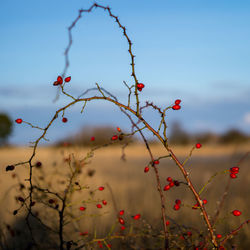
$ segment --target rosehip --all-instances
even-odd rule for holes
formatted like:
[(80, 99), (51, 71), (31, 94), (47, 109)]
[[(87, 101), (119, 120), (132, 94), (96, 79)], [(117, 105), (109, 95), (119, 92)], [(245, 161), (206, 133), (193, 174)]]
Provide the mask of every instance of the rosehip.
[(171, 188), (172, 187), (175, 185), (174, 182), (170, 182), (169, 184)]
[(124, 219), (120, 217), (118, 219), (120, 224), (124, 225), (125, 223)]
[(218, 239), (222, 238), (222, 235), (221, 234), (217, 234), (216, 236)]
[(166, 179), (168, 182), (172, 182), (173, 181), (171, 177), (169, 177)]
[(237, 175), (235, 173), (231, 173), (230, 176), (230, 177), (234, 179), (235, 178), (237, 178)]
[(81, 211), (84, 211), (86, 208), (82, 206), (79, 208)]
[(165, 185), (164, 187), (164, 191), (166, 191), (170, 189), (170, 185)]
[(63, 117), (62, 120), (62, 122), (66, 123), (68, 120), (67, 118)]
[(175, 180), (174, 183), (175, 186), (179, 186), (180, 185), (179, 181)]
[(166, 226), (170, 225), (170, 222), (168, 221), (166, 221)]
[(91, 139), (89, 140), (94, 141), (95, 139), (95, 137), (91, 137)]
[(175, 105), (171, 108), (174, 110), (178, 110), (182, 107), (179, 105)]
[(119, 136), (115, 135), (113, 136), (112, 136), (111, 140), (117, 140), (119, 138), (117, 137)]
[(37, 163), (36, 161), (36, 167), (39, 168), (43, 165), (42, 164), (39, 160)]
[(142, 89), (146, 86), (144, 84), (140, 83), (138, 83), (137, 86), (138, 89)]
[(181, 200), (178, 199), (174, 202), (178, 205), (182, 204), (181, 203)]
[(104, 189), (103, 185), (102, 187), (101, 185), (98, 189), (101, 191), (105, 190)]
[(117, 131), (120, 132), (121, 132), (121, 130), (118, 126), (117, 128)]
[(207, 200), (205, 199), (203, 199), (203, 204), (207, 204)]
[(24, 121), (20, 118), (19, 118), (14, 121), (19, 124), (20, 124)]
[(235, 210), (231, 212), (234, 214), (232, 215), (236, 216), (240, 216), (242, 214), (241, 211), (237, 210)]
[(197, 143), (196, 146), (197, 149), (201, 148), (203, 146), (199, 143)]
[(71, 76), (65, 78), (65, 82), (69, 82), (71, 80)]
[(156, 165), (158, 165), (160, 163), (159, 160), (155, 160), (154, 163)]
[(107, 205), (107, 201), (106, 200), (102, 200), (103, 205)]
[(132, 217), (136, 220), (140, 219), (141, 215), (140, 214), (136, 214), (136, 215)]
[(121, 230), (125, 230), (125, 226), (121, 226)]
[(236, 174), (239, 172), (239, 167), (232, 167), (231, 169), (230, 167), (230, 172)]
[(49, 203), (51, 204), (55, 203), (55, 200), (51, 199), (49, 199)]
[(180, 206), (177, 204), (174, 205), (174, 210), (176, 210), (176, 211), (180, 209)]
[(98, 208), (102, 208), (102, 205), (101, 204), (97, 204), (96, 207)]
[(149, 167), (148, 166), (144, 168), (144, 172), (147, 173), (149, 171)]
[(122, 215), (124, 214), (124, 210), (120, 210), (119, 214)]
[(57, 79), (58, 84), (62, 84), (63, 82), (63, 80), (61, 76), (58, 76)]
[(15, 167), (14, 165), (10, 165), (6, 167), (6, 171), (12, 171), (16, 168)]
[(178, 105), (182, 102), (180, 101), (182, 100), (178, 99), (176, 101), (175, 99), (175, 104)]

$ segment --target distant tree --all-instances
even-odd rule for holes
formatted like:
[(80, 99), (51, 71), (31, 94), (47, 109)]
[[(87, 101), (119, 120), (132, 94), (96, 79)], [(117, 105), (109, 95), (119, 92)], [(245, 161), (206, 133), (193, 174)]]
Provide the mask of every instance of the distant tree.
[(240, 131), (236, 129), (231, 129), (220, 137), (220, 143), (224, 144), (229, 143), (243, 143), (248, 141), (249, 139), (249, 137), (247, 135)]
[(7, 114), (1, 113), (0, 114), (0, 145), (4, 145), (7, 141), (7, 139), (11, 133), (12, 132), (12, 128), (13, 124), (12, 121)]
[(178, 122), (175, 122), (172, 124), (170, 138), (169, 136), (170, 143), (177, 144), (181, 144), (185, 145), (189, 143), (190, 141), (190, 137), (188, 133), (183, 130), (181, 126)]

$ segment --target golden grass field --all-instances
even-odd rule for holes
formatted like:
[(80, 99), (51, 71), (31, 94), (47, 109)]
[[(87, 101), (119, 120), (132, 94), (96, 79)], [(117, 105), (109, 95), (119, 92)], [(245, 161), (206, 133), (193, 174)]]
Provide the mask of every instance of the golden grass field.
[[(88, 164), (82, 165), (82, 172), (77, 179), (80, 184), (89, 188), (81, 191), (76, 191), (72, 198), (72, 203), (68, 204), (68, 210), (75, 216), (66, 227), (66, 236), (75, 239), (79, 238), (79, 232), (89, 231), (93, 233), (95, 229), (98, 237), (104, 237), (107, 232), (116, 221), (116, 210), (125, 209), (125, 221), (132, 222), (131, 215), (139, 213), (146, 222), (156, 227), (161, 226), (160, 202), (153, 169), (145, 174), (143, 170), (150, 160), (144, 145), (132, 145), (125, 148), (126, 161), (121, 160), (122, 151), (120, 147), (103, 148), (95, 152), (94, 157), (88, 160)], [(200, 190), (213, 174), (220, 173), (207, 185), (202, 194), (202, 198), (208, 200), (206, 207), (209, 215), (213, 216), (230, 175), (222, 172), (236, 165), (240, 158), (250, 149), (249, 145), (227, 146), (205, 145), (200, 149), (194, 151), (192, 157), (185, 165), (189, 172), (195, 187)], [(18, 182), (20, 182), (28, 186), (24, 179), (28, 178), (28, 168), (23, 166), (17, 166), (13, 172), (5, 172), (6, 166), (22, 161), (26, 161), (31, 154), (32, 148), (0, 148), (0, 164), (1, 168), (0, 183), (0, 196), (1, 200), (0, 215), (0, 222), (2, 230), (6, 235), (6, 242), (9, 237), (5, 229), (6, 224), (18, 226), (17, 220), (25, 213), (21, 212), (16, 216), (12, 215), (13, 210), (18, 208), (20, 203), (16, 202), (15, 197), (20, 194)], [(60, 182), (68, 179), (69, 166), (66, 160), (70, 155), (78, 160), (83, 159), (89, 151), (89, 148), (70, 147), (65, 148), (40, 147), (37, 151), (34, 161), (42, 161), (42, 170), (34, 169), (34, 178), (39, 181), (41, 187), (47, 187), (57, 192), (64, 191), (65, 185)], [(225, 204), (222, 210), (216, 232), (223, 234), (235, 228), (250, 217), (250, 208), (249, 192), (250, 176), (249, 172), (250, 156), (240, 165), (240, 171), (237, 179), (232, 179)], [(176, 222), (182, 225), (196, 228), (201, 231), (206, 229), (198, 210), (194, 210), (190, 207), (196, 203), (192, 195), (184, 184), (164, 192), (167, 202), (166, 210), (172, 226)], [(168, 184), (165, 179), (169, 176), (180, 181), (184, 181), (180, 171), (170, 158), (160, 159), (159, 169), (162, 185)], [(231, 245), (237, 244), (240, 249), (250, 249), (250, 230), (247, 224), (237, 236), (230, 240)], [(47, 224), (56, 229), (57, 213), (51, 208), (49, 214), (44, 205), (37, 203), (33, 208), (40, 213), (41, 219), (47, 220)], [(185, 146), (171, 148), (183, 162), (193, 146)], [(167, 154), (160, 145), (153, 145), (152, 150), (155, 158), (162, 156)], [(183, 205), (179, 211), (173, 211), (174, 199), (180, 199)], [(103, 199), (107, 200), (108, 204), (101, 209), (96, 208), (96, 203)], [(95, 189), (100, 186), (104, 186), (106, 190), (94, 192), (94, 196), (89, 200), (90, 196), (89, 191)], [(233, 217), (231, 211), (235, 209), (243, 211), (241, 217)], [(87, 173), (90, 169), (96, 171), (93, 177), (89, 177)], [(84, 205), (88, 208), (83, 212), (79, 211), (79, 207)], [(38, 176), (43, 176), (46, 180), (39, 180)], [(11, 176), (15, 172), (16, 178)]]

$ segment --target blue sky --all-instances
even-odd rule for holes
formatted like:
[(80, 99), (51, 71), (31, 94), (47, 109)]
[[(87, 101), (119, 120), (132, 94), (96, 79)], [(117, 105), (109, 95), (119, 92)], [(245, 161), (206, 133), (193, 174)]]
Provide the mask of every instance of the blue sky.
[[(133, 43), (135, 58), (137, 78), (146, 85), (141, 95), (142, 102), (153, 101), (161, 107), (168, 106), (177, 98), (182, 99), (182, 109), (177, 112), (169, 111), (168, 118), (169, 125), (175, 120), (180, 121), (185, 129), (193, 133), (206, 130), (217, 132), (222, 132), (234, 127), (250, 134), (250, 77), (249, 73), (250, 59), (250, 14), (250, 1), (214, 0), (206, 1), (190, 0), (138, 1), (131, 0), (96, 1), (97, 3), (110, 6), (114, 14), (119, 16), (121, 23), (126, 26), (127, 32)], [(67, 28), (76, 17), (80, 8), (88, 8), (94, 1), (68, 1), (64, 0), (24, 1), (10, 0), (0, 2), (0, 30), (1, 34), (0, 49), (1, 60), (0, 75), (0, 112), (6, 112), (14, 119), (18, 117), (44, 126), (53, 115), (56, 109), (67, 103), (70, 99), (63, 97), (56, 103), (52, 102), (56, 94), (56, 89), (51, 85), (57, 76), (62, 73), (64, 66), (64, 58), (63, 54), (68, 42)], [(92, 13), (84, 15), (73, 31), (73, 45), (69, 55), (71, 63), (67, 73), (73, 77), (68, 89), (70, 93), (77, 95), (94, 86), (96, 82), (114, 94), (122, 101), (126, 101), (126, 88), (122, 85), (123, 80), (132, 83), (127, 43), (116, 23), (102, 10), (97, 9)], [(79, 114), (80, 107), (74, 107), (68, 113), (69, 123), (63, 125), (59, 122), (48, 131), (52, 142), (63, 135), (73, 133), (86, 125), (111, 125), (128, 124), (127, 120), (112, 106), (98, 102), (89, 105), (83, 115)], [(40, 134), (23, 125), (15, 126), (10, 142), (26, 144)], [(146, 116), (156, 126), (158, 117), (149, 112)]]

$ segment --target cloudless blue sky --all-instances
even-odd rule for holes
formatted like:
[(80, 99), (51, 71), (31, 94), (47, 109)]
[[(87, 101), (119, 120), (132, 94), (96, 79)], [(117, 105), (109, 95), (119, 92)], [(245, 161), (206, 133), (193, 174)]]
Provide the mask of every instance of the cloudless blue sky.
[[(250, 63), (250, 1), (216, 0), (203, 1), (195, 0), (165, 0), (157, 1), (113, 0), (111, 1), (97, 1), (97, 3), (110, 6), (114, 15), (118, 15), (121, 23), (126, 26), (127, 32), (133, 43), (133, 51), (136, 56), (135, 60), (137, 78), (146, 85), (141, 94), (142, 103), (148, 100), (153, 101), (161, 107), (168, 106), (177, 98), (182, 99), (182, 110), (168, 113), (170, 123), (178, 119), (189, 132), (208, 131), (222, 132), (234, 127), (250, 133), (250, 77), (249, 73)], [(7, 112), (12, 118), (21, 117), (36, 124), (45, 125), (53, 115), (56, 109), (71, 100), (63, 97), (56, 103), (52, 102), (56, 94), (56, 88), (51, 85), (58, 75), (62, 73), (64, 66), (64, 58), (63, 54), (68, 42), (67, 28), (77, 16), (79, 8), (90, 8), (93, 1), (76, 0), (72, 1), (61, 0), (25, 1), (10, 0), (0, 2), (0, 56), (1, 60), (0, 75), (0, 112)], [(67, 89), (70, 93), (77, 95), (94, 86), (96, 82), (117, 96), (122, 101), (126, 101), (126, 89), (121, 81), (132, 84), (130, 58), (127, 52), (128, 45), (116, 23), (103, 10), (97, 9), (89, 14), (85, 13), (73, 31), (73, 45), (69, 54), (70, 62), (68, 74), (73, 77)], [(75, 107), (67, 114), (71, 121), (64, 128), (59, 122), (49, 132), (53, 141), (62, 135), (73, 133), (85, 125), (107, 124), (114, 125), (121, 123), (125, 124), (125, 120), (113, 106), (98, 102), (88, 106), (85, 115), (78, 114), (81, 107)], [(26, 143), (37, 135), (24, 125), (15, 128), (10, 141), (14, 143)], [(158, 118), (151, 115), (147, 115), (156, 126)]]

